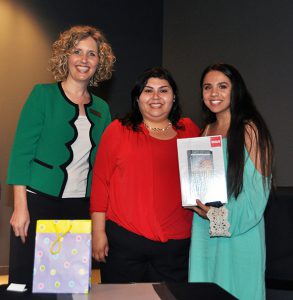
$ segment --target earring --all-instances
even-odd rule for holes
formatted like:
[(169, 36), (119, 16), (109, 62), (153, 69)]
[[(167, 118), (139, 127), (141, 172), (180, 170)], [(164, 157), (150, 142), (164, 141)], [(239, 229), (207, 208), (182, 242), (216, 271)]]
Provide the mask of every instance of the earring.
[(173, 97), (173, 102), (175, 102), (175, 94)]

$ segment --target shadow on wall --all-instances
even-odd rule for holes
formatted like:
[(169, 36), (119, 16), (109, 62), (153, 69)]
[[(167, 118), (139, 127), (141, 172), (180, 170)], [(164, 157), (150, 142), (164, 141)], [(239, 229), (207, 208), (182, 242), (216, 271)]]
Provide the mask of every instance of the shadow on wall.
[(273, 288), (279, 285), (282, 289), (282, 283), (290, 282), (291, 289), (293, 290), (293, 238), (292, 240), (293, 232), (293, 186), (291, 187), (277, 187), (275, 191), (271, 193), (267, 208), (265, 213), (266, 235), (267, 258), (266, 271), (266, 275), (268, 286)]
[(1, 138), (0, 157), (1, 190), (0, 213), (0, 275), (7, 266), (9, 246), (7, 248), (7, 241), (9, 241), (9, 221), (12, 210), (12, 188), (5, 185), (8, 159), (20, 111), (26, 99), (32, 88), (36, 83), (45, 82), (49, 82), (53, 80), (52, 76), (47, 70), (47, 63), (50, 55), (51, 47), (51, 41), (31, 14), (18, 6), (11, 1), (2, 1), (0, 4), (1, 17), (0, 22), (0, 32), (1, 40), (0, 49), (1, 61), (0, 84), (1, 95), (0, 100), (1, 109), (0, 112), (0, 134)]
[[(9, 222), (12, 209), (12, 193), (5, 183), (7, 164), (14, 134), (20, 111), (34, 84), (54, 81), (47, 69), (47, 63), (51, 53), (51, 44), (57, 37), (59, 33), (73, 25), (80, 24), (86, 24), (97, 26), (104, 31), (112, 46), (117, 58), (113, 79), (104, 83), (92, 92), (109, 102), (112, 116), (123, 115), (128, 111), (130, 104), (130, 91), (138, 74), (148, 67), (162, 64), (162, 30), (163, 0), (151, 0), (144, 2), (135, 0), (121, 1), (110, 0), (106, 1), (97, 1), (87, 0), (83, 2), (82, 11), (79, 2), (67, 0), (60, 1), (56, 0), (46, 1), (32, 0), (28, 1), (16, 0), (0, 1), (0, 9), (1, 13), (0, 26), (1, 41), (0, 46), (1, 62), (0, 85), (1, 92), (0, 131), (1, 142), (0, 147), (0, 171), (2, 186), (2, 200), (0, 204), (0, 267), (8, 264)], [(151, 14), (153, 22), (143, 22), (140, 20), (148, 20)]]

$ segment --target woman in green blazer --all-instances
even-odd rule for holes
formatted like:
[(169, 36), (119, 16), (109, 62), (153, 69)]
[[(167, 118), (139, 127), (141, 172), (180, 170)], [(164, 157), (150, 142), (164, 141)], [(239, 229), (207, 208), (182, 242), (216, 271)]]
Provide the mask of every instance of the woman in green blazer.
[(112, 74), (112, 69), (115, 58), (110, 45), (100, 31), (94, 27), (84, 26), (75, 26), (60, 34), (59, 38), (53, 45), (53, 51), (49, 67), (57, 82), (50, 84), (39, 84), (34, 87), (25, 104), (21, 113), (10, 157), (8, 172), (8, 184), (14, 185), (14, 210), (10, 221), (12, 228), (10, 252), (9, 282), (25, 283), (30, 290), (32, 283), (33, 265), (36, 219), (89, 219), (89, 192), (93, 163), (100, 138), (104, 130), (111, 120), (109, 109), (107, 103), (90, 93), (88, 85), (97, 86), (99, 82), (109, 79)]

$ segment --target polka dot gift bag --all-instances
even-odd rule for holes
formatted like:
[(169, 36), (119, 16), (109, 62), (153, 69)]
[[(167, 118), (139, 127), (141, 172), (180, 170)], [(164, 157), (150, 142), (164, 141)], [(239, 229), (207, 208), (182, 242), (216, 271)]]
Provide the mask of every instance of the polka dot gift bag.
[(33, 287), (33, 293), (88, 293), (90, 288), (91, 262), (91, 220), (37, 220), (34, 262)]

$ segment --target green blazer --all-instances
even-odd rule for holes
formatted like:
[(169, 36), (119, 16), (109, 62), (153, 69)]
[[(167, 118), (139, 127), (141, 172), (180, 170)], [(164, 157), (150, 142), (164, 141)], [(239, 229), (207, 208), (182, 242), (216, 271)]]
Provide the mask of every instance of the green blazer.
[[(7, 184), (24, 185), (32, 190), (53, 196), (62, 197), (63, 192), (67, 181), (67, 175), (66, 168), (71, 162), (73, 158), (71, 146), (77, 137), (77, 131), (74, 124), (79, 114), (79, 107), (66, 97), (60, 82), (52, 84), (39, 84), (35, 86), (28, 98), (22, 110), (19, 121), (9, 161)], [(85, 109), (88, 120), (91, 124), (90, 135), (92, 146), (89, 159), (89, 171), (86, 196), (89, 196), (90, 192), (92, 169), (98, 145), (102, 134), (104, 130), (110, 122), (111, 118), (108, 105), (101, 99), (91, 94), (91, 100), (89, 104), (85, 105)]]

